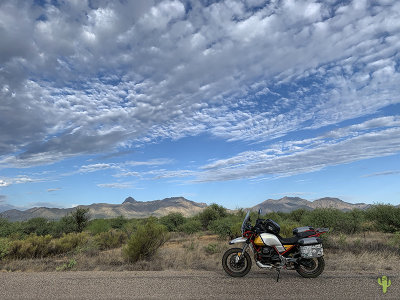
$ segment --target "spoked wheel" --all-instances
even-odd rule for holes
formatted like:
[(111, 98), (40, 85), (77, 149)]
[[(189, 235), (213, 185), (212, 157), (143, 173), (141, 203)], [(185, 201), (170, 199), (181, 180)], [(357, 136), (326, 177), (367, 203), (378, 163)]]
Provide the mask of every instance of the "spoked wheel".
[(317, 258), (305, 259), (301, 259), (296, 269), (296, 270), (302, 277), (309, 278), (315, 278), (319, 276), (323, 271), (325, 266), (324, 258), (323, 257), (319, 257)]
[(223, 256), (222, 260), (222, 264), (225, 272), (231, 276), (236, 277), (242, 277), (246, 275), (250, 271), (252, 263), (251, 259), (248, 253), (246, 252), (243, 253), (241, 248), (231, 248), (226, 251)]

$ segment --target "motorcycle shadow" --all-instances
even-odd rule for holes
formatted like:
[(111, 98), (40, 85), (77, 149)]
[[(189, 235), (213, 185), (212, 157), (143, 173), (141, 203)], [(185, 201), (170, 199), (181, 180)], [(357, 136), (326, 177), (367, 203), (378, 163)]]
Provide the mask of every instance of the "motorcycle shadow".
[[(256, 279), (260, 278), (265, 279), (270, 279), (276, 281), (277, 277), (278, 274), (276, 270), (251, 270), (246, 276), (242, 277), (232, 277), (227, 274), (223, 271), (218, 272), (222, 277), (241, 280), (246, 279)], [(280, 274), (279, 278), (280, 277), (279, 281), (283, 280), (286, 278), (299, 278), (300, 280), (301, 276), (295, 271), (291, 270), (281, 270)]]

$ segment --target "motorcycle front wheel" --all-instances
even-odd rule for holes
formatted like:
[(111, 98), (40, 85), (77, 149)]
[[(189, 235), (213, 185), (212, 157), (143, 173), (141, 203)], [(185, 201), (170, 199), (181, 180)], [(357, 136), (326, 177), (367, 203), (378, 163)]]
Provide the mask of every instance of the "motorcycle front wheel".
[(242, 277), (246, 275), (250, 271), (252, 263), (250, 256), (247, 252), (243, 253), (241, 248), (231, 248), (226, 251), (223, 256), (222, 261), (222, 266), (226, 273), (233, 277)]
[(319, 276), (323, 271), (325, 266), (324, 258), (322, 257), (317, 257), (319, 258), (303, 259), (301, 260), (298, 265), (296, 269), (296, 270), (302, 277), (309, 278), (315, 278)]

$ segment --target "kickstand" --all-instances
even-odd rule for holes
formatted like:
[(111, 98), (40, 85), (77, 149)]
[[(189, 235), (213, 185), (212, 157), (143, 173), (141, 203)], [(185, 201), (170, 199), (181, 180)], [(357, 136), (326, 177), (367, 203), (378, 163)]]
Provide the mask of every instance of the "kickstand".
[(277, 277), (276, 281), (278, 282), (280, 277), (280, 268), (278, 268), (277, 271)]

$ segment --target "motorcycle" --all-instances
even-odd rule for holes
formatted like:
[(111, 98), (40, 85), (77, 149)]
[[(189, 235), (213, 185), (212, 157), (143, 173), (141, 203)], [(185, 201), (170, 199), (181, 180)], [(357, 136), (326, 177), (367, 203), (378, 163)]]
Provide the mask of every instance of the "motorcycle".
[(250, 271), (252, 264), (251, 258), (247, 250), (250, 249), (253, 254), (254, 260), (258, 267), (264, 269), (276, 269), (277, 273), (277, 282), (279, 279), (280, 271), (283, 267), (289, 270), (296, 270), (302, 277), (309, 278), (316, 278), (323, 272), (325, 265), (323, 254), (322, 240), (320, 235), (329, 231), (329, 228), (315, 228), (308, 226), (293, 229), (293, 237), (286, 238), (279, 236), (280, 227), (277, 223), (270, 219), (260, 219), (261, 210), (259, 210), (255, 226), (251, 226), (250, 211), (246, 214), (241, 228), (242, 236), (234, 239), (229, 242), (230, 245), (243, 244), (242, 248), (231, 248), (226, 251), (223, 256), (222, 261), (223, 268), (227, 274), (233, 277), (243, 277)]

